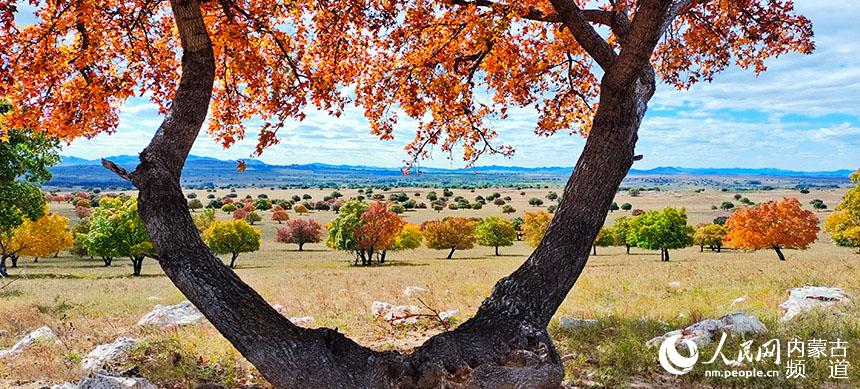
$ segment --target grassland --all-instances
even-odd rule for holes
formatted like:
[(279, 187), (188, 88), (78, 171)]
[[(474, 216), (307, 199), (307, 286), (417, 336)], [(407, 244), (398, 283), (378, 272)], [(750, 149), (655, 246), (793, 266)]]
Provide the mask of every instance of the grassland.
[[(634, 249), (630, 256), (620, 247), (599, 248), (556, 315), (599, 319), (598, 325), (576, 331), (560, 330), (554, 321), (550, 327), (571, 379), (579, 386), (668, 386), (857, 387), (860, 383), (860, 311), (852, 304), (782, 324), (778, 305), (787, 298), (787, 289), (808, 284), (840, 287), (856, 299), (860, 294), (860, 254), (834, 246), (823, 233), (820, 240), (807, 251), (787, 251), (788, 261), (779, 262), (773, 252), (700, 252), (698, 247), (673, 252), (671, 262), (659, 263), (659, 253)], [(142, 277), (131, 278), (131, 261), (119, 259), (108, 269), (99, 261), (62, 254), (57, 258), (40, 259), (37, 264), (23, 257), (18, 269), (11, 269), (13, 283), (0, 292), (0, 348), (11, 346), (21, 335), (46, 324), (60, 334), (61, 344), (41, 344), (0, 363), (0, 385), (73, 381), (80, 377), (79, 360), (96, 345), (112, 341), (121, 334), (149, 339), (135, 351), (133, 362), (144, 376), (164, 387), (190, 387), (202, 381), (217, 381), (235, 387), (264, 381), (209, 324), (162, 331), (135, 327), (136, 321), (156, 304), (179, 303), (183, 298), (153, 260), (146, 260)], [(236, 272), (272, 304), (283, 304), (293, 316), (313, 316), (316, 326), (335, 327), (362, 343), (378, 349), (407, 350), (443, 329), (429, 323), (397, 329), (370, 315), (371, 301), (417, 304), (401, 293), (406, 286), (424, 286), (431, 291), (424, 299), (431, 308), (459, 310), (455, 323), (471, 316), (497, 280), (515, 269), (531, 252), (521, 241), (502, 249), (502, 257), (493, 256), (493, 248), (481, 247), (455, 253), (454, 260), (442, 260), (447, 253), (424, 248), (390, 255), (388, 265), (365, 268), (349, 266), (350, 254), (334, 252), (319, 244), (305, 245), (305, 251), (273, 242), (277, 223), (268, 220), (269, 212), (263, 212), (265, 220), (256, 226), (262, 230), (263, 244), (259, 252), (240, 255)], [(743, 381), (706, 379), (696, 372), (678, 379), (666, 375), (656, 362), (657, 352), (643, 346), (648, 339), (704, 318), (715, 317), (739, 310), (759, 317), (770, 329), (760, 339), (816, 336), (849, 341), (850, 380), (829, 380), (826, 360), (808, 367), (809, 378)], [(706, 190), (702, 193), (663, 191), (633, 197), (619, 192), (617, 203), (629, 202), (637, 209), (656, 209), (668, 206), (685, 206), (692, 225), (727, 214), (710, 208), (732, 198), (733, 193)], [(814, 190), (807, 195), (792, 191), (744, 192), (754, 203), (786, 196), (799, 197), (804, 204), (817, 197), (833, 208), (845, 190)], [(518, 214), (538, 208), (526, 205), (530, 197), (543, 197), (550, 189), (534, 190), (492, 189), (475, 191), (455, 190), (453, 194), (471, 198), (495, 192), (511, 197)], [(500, 206), (488, 205), (480, 210), (410, 211), (403, 215), (411, 224), (453, 215), (482, 217), (501, 214)], [(331, 190), (237, 190), (240, 197), (265, 193), (272, 199), (308, 193), (317, 201)], [(334, 217), (334, 212), (322, 211), (306, 215), (324, 223)], [(51, 207), (75, 221), (70, 204), (55, 204)], [(417, 191), (422, 199), (427, 189), (395, 189), (413, 196)], [(612, 212), (607, 223), (630, 212)], [(207, 192), (197, 190), (198, 198), (205, 199)], [(356, 195), (355, 191), (340, 191), (347, 197)], [(731, 304), (737, 297), (744, 297), (743, 303)], [(229, 216), (219, 211), (219, 219)], [(710, 356), (711, 348), (701, 353)]]

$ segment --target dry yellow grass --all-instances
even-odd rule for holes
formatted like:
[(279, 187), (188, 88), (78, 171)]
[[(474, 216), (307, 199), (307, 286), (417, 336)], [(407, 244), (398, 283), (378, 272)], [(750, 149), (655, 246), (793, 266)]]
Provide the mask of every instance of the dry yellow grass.
[[(760, 317), (767, 325), (778, 327), (779, 306), (790, 288), (809, 284), (841, 287), (851, 296), (860, 296), (860, 255), (834, 245), (824, 236), (807, 251), (787, 251), (788, 260), (780, 263), (773, 252), (742, 253), (733, 251), (700, 253), (697, 247), (672, 252), (672, 262), (660, 263), (658, 253), (633, 249), (633, 255), (625, 255), (622, 248), (599, 248), (557, 314), (563, 316), (682, 325), (704, 317), (717, 317), (738, 309)], [(426, 302), (437, 309), (459, 309), (458, 321), (471, 316), (497, 280), (513, 270), (530, 254), (530, 248), (520, 242), (501, 250), (504, 256), (494, 257), (492, 248), (480, 247), (455, 253), (454, 260), (442, 260), (447, 253), (425, 249), (391, 254), (389, 265), (367, 268), (349, 267), (350, 254), (328, 250), (321, 244), (306, 245), (304, 252), (295, 251), (295, 246), (274, 243), (274, 231), (278, 224), (269, 220), (270, 212), (262, 212), (265, 220), (259, 224), (264, 241), (260, 252), (240, 255), (236, 272), (271, 303), (285, 305), (292, 316), (314, 316), (316, 326), (334, 327), (361, 342), (379, 349), (405, 349), (440, 330), (429, 324), (406, 330), (393, 328), (370, 316), (370, 303), (375, 300), (397, 303), (418, 303), (402, 296), (405, 286), (416, 285), (430, 289)], [(60, 382), (80, 378), (79, 360), (96, 345), (114, 340), (119, 334), (154, 338), (175, 337), (185, 351), (206, 361), (237, 365), (241, 374), (253, 371), (208, 323), (164, 332), (136, 328), (133, 324), (156, 304), (176, 303), (184, 299), (153, 260), (145, 260), (142, 277), (132, 279), (130, 261), (118, 258), (110, 269), (101, 267), (101, 262), (61, 254), (59, 258), (41, 259), (37, 265), (22, 257), (19, 269), (10, 269), (16, 280), (0, 294), (0, 349), (10, 346), (24, 333), (46, 324), (61, 336), (61, 344), (40, 345), (0, 364), (0, 386), (16, 381)], [(620, 192), (617, 203), (630, 202), (635, 208), (655, 209), (667, 206), (686, 206), (692, 224), (709, 221), (726, 213), (711, 210), (711, 205), (732, 199), (732, 194), (710, 190), (703, 192), (644, 192), (636, 199)], [(743, 193), (756, 202), (788, 196), (799, 197), (804, 204), (819, 197), (832, 208), (844, 190), (813, 191), (805, 196), (793, 191)], [(480, 210), (410, 211), (403, 216), (412, 224), (453, 214), (474, 216), (501, 215), (500, 207), (490, 204)], [(496, 191), (511, 197), (518, 214), (534, 208), (525, 204), (530, 197), (542, 197), (550, 190), (503, 190), (453, 191), (469, 199)], [(307, 193), (319, 200), (331, 190), (238, 190), (239, 195), (265, 193), (272, 199)], [(175, 377), (157, 377), (157, 382), (188, 386), (195, 379), (185, 380)], [(566, 333), (555, 331), (562, 352), (577, 349), (566, 342)], [(335, 214), (325, 211), (307, 215), (324, 223)], [(653, 325), (640, 330), (640, 336), (660, 335)], [(573, 377), (580, 377), (584, 364), (569, 365)], [(51, 207), (68, 216), (72, 211), (70, 205), (62, 204)], [(407, 189), (405, 193), (421, 192), (421, 199), (429, 189)], [(746, 296), (744, 303), (732, 306), (733, 299)], [(197, 189), (198, 198), (205, 201), (206, 193)], [(669, 287), (670, 280), (679, 282), (681, 287)], [(855, 324), (859, 315), (855, 310), (851, 314)], [(860, 344), (854, 344), (854, 353), (860, 353)], [(627, 213), (613, 212), (610, 219)], [(347, 198), (356, 192), (341, 191)], [(219, 210), (219, 219), (228, 216)]]

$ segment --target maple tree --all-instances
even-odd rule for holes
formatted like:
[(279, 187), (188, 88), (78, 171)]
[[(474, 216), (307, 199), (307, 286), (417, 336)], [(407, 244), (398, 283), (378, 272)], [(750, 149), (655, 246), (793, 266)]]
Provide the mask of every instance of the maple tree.
[(839, 246), (858, 248), (858, 253), (860, 253), (860, 169), (849, 177), (855, 182), (855, 186), (848, 190), (832, 214), (826, 219), (825, 226), (825, 231), (831, 234), (832, 240)]
[(611, 229), (614, 244), (618, 246), (625, 246), (626, 250), (626, 254), (630, 255), (630, 251), (631, 245), (627, 241), (627, 236), (629, 229), (629, 219), (625, 215), (616, 219)]
[(241, 219), (236, 219), (229, 221), (214, 221), (203, 234), (204, 241), (214, 254), (230, 254), (229, 268), (234, 269), (238, 257), (241, 253), (257, 251), (260, 247), (261, 236), (261, 232), (253, 227), (247, 222)]
[(551, 215), (543, 210), (538, 212), (525, 212), (522, 225), (523, 235), (522, 240), (532, 247), (538, 246), (547, 230), (552, 219)]
[[(45, 197), (38, 185), (51, 177), (48, 167), (59, 162), (57, 141), (37, 132), (7, 128), (0, 118), (0, 139), (0, 154), (0, 276), (7, 276), (6, 261), (11, 259), (13, 267), (17, 267), (17, 260), (20, 252), (28, 246), (28, 242), (15, 239), (16, 230), (25, 222), (35, 220), (44, 215), (45, 209)], [(0, 97), (0, 116), (9, 110), (11, 106), (3, 102)]]
[(601, 228), (593, 244), (593, 255), (597, 255), (597, 247), (606, 247), (611, 246), (615, 243), (614, 238), (611, 228)]
[(321, 225), (313, 219), (296, 219), (287, 221), (286, 227), (280, 227), (276, 229), (276, 242), (296, 244), (299, 251), (303, 251), (303, 246), (307, 243), (317, 243), (322, 241), (323, 235), (323, 230)]
[(423, 236), (421, 232), (421, 226), (413, 224), (405, 224), (400, 232), (396, 237), (391, 250), (403, 251), (401, 250), (413, 250), (421, 247), (423, 240)]
[(725, 226), (728, 230), (724, 241), (728, 247), (745, 250), (773, 249), (781, 261), (786, 259), (781, 249), (804, 249), (817, 240), (818, 226), (819, 219), (814, 212), (803, 209), (801, 203), (795, 198), (783, 198), (782, 200), (765, 202), (754, 208), (746, 207), (732, 214), (728, 219)]
[(478, 244), (484, 246), (494, 247), (496, 256), (500, 256), (499, 249), (500, 246), (512, 246), (517, 234), (511, 222), (500, 217), (494, 216), (490, 216), (480, 221), (475, 228), (475, 234)]
[(69, 219), (56, 213), (49, 212), (46, 210), (43, 216), (33, 221), (29, 220), (25, 220), (16, 230), (14, 239), (18, 241), (20, 246), (24, 248), (17, 255), (34, 257), (37, 262), (39, 257), (43, 257), (54, 256), (61, 251), (73, 246), (73, 238), (68, 225)]
[(340, 208), (338, 217), (329, 224), (327, 246), (339, 250), (352, 252), (355, 265), (370, 266), (375, 259), (377, 263), (385, 263), (387, 251), (392, 248), (398, 235), (406, 223), (399, 215), (389, 210), (385, 203), (377, 201), (369, 204), (356, 200), (350, 200)]
[(289, 215), (283, 207), (279, 205), (274, 205), (272, 209), (272, 213), (271, 220), (276, 221), (280, 224), (284, 221), (289, 221)]
[(449, 250), (446, 259), (452, 259), (453, 255), (456, 250), (465, 250), (473, 248), (476, 241), (475, 232), (477, 221), (473, 219), (458, 217), (448, 217), (441, 220), (429, 221), (422, 224), (421, 231), (425, 241), (426, 247), (438, 250)]
[(710, 250), (720, 252), (723, 245), (723, 241), (727, 234), (727, 229), (724, 225), (716, 224), (704, 224), (696, 226), (693, 236), (693, 244), (700, 246), (700, 251), (703, 252), (705, 246), (708, 246)]
[[(279, 387), (369, 386), (408, 382), (501, 384), (516, 381), (556, 387), (565, 374), (545, 327), (582, 271), (616, 189), (634, 161), (638, 129), (659, 79), (680, 88), (712, 78), (731, 64), (758, 72), (766, 70), (765, 60), (789, 52), (809, 53), (813, 50), (811, 22), (795, 12), (791, 1), (626, 0), (589, 2), (570, 0), (530, 0), (511, 2), (489, 0), (413, 1), (332, 0), (327, 3), (223, 0), (120, 1), (66, 0), (37, 3), (35, 23), (25, 26), (17, 25), (18, 2), (1, 0), (0, 9), (0, 95), (14, 104), (3, 117), (4, 126), (33, 129), (64, 140), (116, 131), (120, 106), (131, 96), (145, 95), (159, 106), (166, 119), (140, 157), (141, 163), (132, 173), (106, 160), (104, 165), (139, 188), (140, 214), (158, 250), (159, 264), (171, 280), (266, 378)], [(277, 141), (277, 133), (291, 119), (303, 120), (308, 104), (338, 116), (351, 101), (363, 109), (374, 134), (390, 140), (401, 113), (419, 122), (407, 152), (414, 160), (428, 155), (434, 144), (447, 152), (460, 145), (469, 164), (485, 153), (512, 154), (510, 146), (494, 144), (493, 120), (504, 120), (513, 109), (535, 107), (540, 114), (534, 130), (541, 137), (569, 129), (588, 138), (550, 226), (531, 256), (514, 274), (501, 280), (471, 320), (428, 341), (410, 356), (372, 351), (329, 329), (301, 330), (280, 315), (209, 252), (196, 232), (178, 182), (184, 162), (205, 121), (211, 134), (227, 147), (245, 136), (248, 119), (260, 119), (257, 153)], [(526, 366), (505, 363), (525, 351), (542, 356)], [(377, 364), (353, 363), (376, 357)]]

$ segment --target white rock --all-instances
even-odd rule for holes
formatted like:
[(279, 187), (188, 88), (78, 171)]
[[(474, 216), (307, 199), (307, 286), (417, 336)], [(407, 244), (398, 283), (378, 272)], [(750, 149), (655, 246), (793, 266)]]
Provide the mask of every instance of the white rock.
[(408, 286), (403, 290), (403, 295), (406, 297), (413, 297), (424, 294), (429, 293), (429, 290), (425, 288), (417, 286)]
[(112, 343), (99, 345), (90, 352), (83, 360), (81, 364), (82, 370), (88, 373), (96, 372), (109, 366), (120, 363), (127, 357), (130, 350), (140, 342), (138, 340), (126, 337), (119, 337)]
[(453, 318), (457, 313), (458, 315), (458, 310), (446, 310), (448, 311), (443, 311), (438, 314), (439, 319), (446, 322)]
[(682, 330), (675, 330), (654, 338), (645, 343), (647, 347), (654, 347), (663, 342), (666, 338), (677, 335), (683, 335), (678, 340), (679, 343), (684, 339), (692, 341), (698, 346), (703, 346), (720, 337), (722, 332), (731, 334), (760, 333), (765, 332), (766, 328), (762, 322), (757, 318), (743, 313), (732, 313), (717, 319), (706, 319), (693, 324)]
[(288, 311), (286, 307), (280, 304), (277, 304), (273, 306), (274, 309), (283, 316), (287, 317), (288, 315)]
[(670, 281), (669, 283), (668, 281), (668, 286), (672, 288), (679, 288), (682, 286), (681, 282), (677, 281)]
[(51, 386), (51, 389), (79, 389), (79, 385), (67, 382), (61, 385), (57, 384)]
[(158, 301), (162, 299), (158, 296), (149, 296), (147, 299), (147, 301)]
[(371, 305), (371, 313), (375, 316), (381, 316), (390, 311), (393, 306), (392, 304), (379, 301), (373, 301)]
[(119, 377), (102, 374), (96, 374), (95, 376), (86, 378), (79, 382), (77, 388), (80, 389), (158, 389), (147, 380), (143, 378)]
[(27, 348), (38, 342), (59, 342), (59, 340), (55, 333), (47, 326), (43, 326), (31, 332), (19, 341), (12, 347), (6, 350), (0, 350), (0, 358), (15, 355)]
[(565, 330), (572, 330), (587, 326), (595, 325), (599, 322), (594, 319), (585, 319), (570, 317), (559, 317), (559, 327)]
[(384, 320), (396, 325), (411, 324), (418, 321), (418, 317), (411, 316), (421, 314), (421, 308), (417, 306), (407, 305), (391, 305), (393, 304), (378, 301), (374, 301), (371, 305), (371, 313), (376, 316), (381, 316)]
[(166, 327), (193, 324), (203, 320), (204, 316), (200, 312), (193, 304), (187, 300), (175, 305), (158, 305), (149, 313), (140, 319), (137, 326), (145, 326)]
[(301, 317), (290, 317), (289, 319), (293, 324), (298, 326), (305, 327), (309, 326), (314, 323), (314, 318), (310, 316), (305, 316)]
[(798, 288), (794, 288), (789, 291), (789, 298), (779, 306), (784, 312), (782, 320), (789, 320), (801, 313), (817, 307), (827, 308), (836, 304), (850, 301), (849, 297), (841, 288), (835, 288), (819, 286), (806, 286)]
[(733, 306), (739, 304), (740, 304), (746, 301), (746, 296), (742, 296), (737, 298), (732, 301), (731, 306)]

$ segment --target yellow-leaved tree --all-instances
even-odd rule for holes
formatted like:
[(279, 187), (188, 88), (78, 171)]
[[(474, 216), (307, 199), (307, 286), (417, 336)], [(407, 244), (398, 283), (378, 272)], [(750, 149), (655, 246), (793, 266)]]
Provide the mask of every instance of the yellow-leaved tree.
[(18, 254), (21, 256), (33, 256), (36, 263), (40, 257), (56, 256), (62, 251), (73, 245), (73, 236), (68, 225), (69, 219), (58, 214), (46, 211), (45, 215), (33, 221), (29, 220), (25, 220), (15, 233), (15, 239), (23, 248)]

